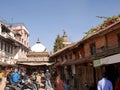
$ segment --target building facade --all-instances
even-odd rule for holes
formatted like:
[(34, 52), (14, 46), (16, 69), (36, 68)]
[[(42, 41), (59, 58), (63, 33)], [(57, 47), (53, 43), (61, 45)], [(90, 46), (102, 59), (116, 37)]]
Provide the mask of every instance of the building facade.
[(52, 64), (49, 62), (49, 54), (45, 46), (42, 44), (41, 43), (39, 40), (39, 38), (37, 41), (31, 48), (27, 55), (27, 59), (25, 62), (24, 60), (16, 62), (18, 63), (18, 64), (23, 66), (27, 68), (27, 69), (29, 72), (31, 68), (31, 72), (37, 71), (38, 72), (45, 72), (47, 68), (48, 69), (49, 69), (48, 66)]
[[(27, 58), (26, 57), (26, 55), (29, 50), (29, 32), (27, 32), (27, 37), (26, 42), (28, 42), (27, 46), (26, 44), (25, 46), (24, 43), (20, 42), (20, 41), (17, 36), (18, 34), (19, 33), (15, 31), (18, 29), (12, 28), (15, 26), (12, 26), (1, 21), (0, 24), (0, 59), (1, 63), (8, 64), (15, 64), (17, 61), (18, 60), (22, 58), (23, 59)], [(22, 38), (22, 35), (19, 34), (19, 38)], [(19, 31), (22, 31), (21, 27), (20, 29), (19, 27)], [(22, 27), (25, 27), (23, 24)], [(25, 30), (22, 32), (26, 32)], [(20, 26), (19, 24), (18, 27)]]
[(19, 45), (18, 45), (15, 57), (15, 59), (23, 60), (27, 59), (27, 56), (26, 56), (30, 49), (29, 42), (29, 36), (30, 36), (28, 31), (26, 27), (24, 26), (26, 25), (18, 24), (20, 25), (15, 25), (11, 27), (12, 29), (15, 33), (15, 39), (18, 41)]
[(120, 17), (118, 16), (115, 20), (114, 18), (108, 21), (106, 21), (94, 30), (91, 30), (94, 32), (90, 33), (89, 31), (89, 34), (81, 40), (74, 44), (56, 52), (52, 55), (51, 54), (50, 59), (55, 61), (57, 63), (54, 65), (58, 72), (60, 72), (61, 75), (63, 80), (68, 79), (70, 83), (70, 89), (73, 90), (84, 90), (86, 87), (86, 85), (90, 87), (88, 88), (91, 90), (97, 90), (97, 88), (96, 88), (98, 80), (100, 80), (103, 72), (107, 72), (109, 80), (111, 80), (114, 88), (115, 84), (115, 82), (117, 78), (120, 78), (120, 61), (119, 57), (120, 51), (119, 53), (120, 45)]

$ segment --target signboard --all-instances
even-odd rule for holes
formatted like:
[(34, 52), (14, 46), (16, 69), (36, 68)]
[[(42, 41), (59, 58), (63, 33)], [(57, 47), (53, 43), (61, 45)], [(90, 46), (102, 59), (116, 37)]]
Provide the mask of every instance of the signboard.
[(101, 64), (100, 60), (94, 60), (93, 62), (93, 66), (96, 67), (101, 65)]
[(102, 58), (98, 60), (94, 60), (93, 62), (93, 66), (96, 67), (98, 66), (111, 64), (120, 63), (120, 54), (116, 54), (116, 55), (109, 56), (104, 58)]

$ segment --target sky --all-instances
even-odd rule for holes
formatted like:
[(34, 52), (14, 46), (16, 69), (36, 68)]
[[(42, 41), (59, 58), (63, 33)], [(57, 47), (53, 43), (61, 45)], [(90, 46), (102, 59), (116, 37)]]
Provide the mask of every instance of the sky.
[(54, 50), (53, 49), (55, 40), (58, 34), (62, 36), (63, 35), (63, 31), (67, 31), (66, 32), (70, 41), (72, 42), (76, 42), (80, 40), (84, 37), (85, 34), (83, 34), (92, 28), (95, 27), (100, 24), (106, 19), (102, 18), (98, 18), (95, 16), (103, 16), (108, 17), (115, 16), (120, 14), (120, 0), (0, 0), (0, 20), (2, 20), (8, 23), (14, 24), (17, 23), (23, 23), (26, 27), (28, 30), (30, 34), (30, 47), (32, 47), (36, 42), (39, 37), (40, 42), (46, 47), (49, 52)]

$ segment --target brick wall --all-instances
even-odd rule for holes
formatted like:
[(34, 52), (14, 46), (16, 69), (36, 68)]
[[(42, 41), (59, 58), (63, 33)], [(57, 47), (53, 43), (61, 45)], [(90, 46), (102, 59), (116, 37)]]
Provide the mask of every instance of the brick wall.
[(103, 36), (96, 37), (92, 39), (90, 39), (85, 43), (84, 43), (85, 57), (87, 57), (91, 55), (90, 52), (90, 45), (91, 43), (95, 43), (96, 49), (96, 53), (103, 52), (103, 49), (106, 48), (106, 44), (108, 47), (108, 49), (112, 49), (113, 48), (118, 47), (118, 41), (117, 34), (120, 33), (120, 29), (116, 29), (118, 30), (115, 30), (111, 32), (106, 34), (107, 35), (101, 35)]
[(118, 46), (118, 42), (117, 35), (119, 30), (120, 32), (120, 29), (119, 29), (115, 31), (110, 33), (107, 35), (108, 39), (108, 49), (111, 48), (117, 47)]

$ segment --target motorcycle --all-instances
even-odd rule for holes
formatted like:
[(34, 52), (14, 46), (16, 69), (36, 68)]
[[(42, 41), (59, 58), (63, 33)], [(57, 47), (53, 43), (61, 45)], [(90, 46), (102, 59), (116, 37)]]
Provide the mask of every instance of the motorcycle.
[(23, 90), (27, 89), (32, 90), (38, 90), (36, 84), (28, 77), (27, 77), (23, 79), (18, 83), (11, 83), (8, 81), (7, 80), (6, 86), (4, 90)]
[(38, 90), (36, 85), (30, 78), (26, 79), (28, 80), (22, 81), (22, 85), (23, 85), (21, 89), (22, 90), (27, 89), (34, 90)]
[(6, 86), (4, 90), (21, 90), (21, 86), (22, 87), (19, 83), (13, 83), (15, 84), (11, 83), (13, 84), (6, 84)]

